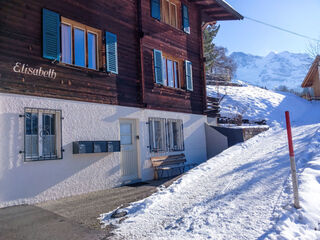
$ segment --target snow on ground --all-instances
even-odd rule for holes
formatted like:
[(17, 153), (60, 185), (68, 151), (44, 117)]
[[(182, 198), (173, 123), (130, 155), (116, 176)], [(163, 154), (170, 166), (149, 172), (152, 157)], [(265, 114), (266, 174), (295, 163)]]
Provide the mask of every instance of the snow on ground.
[[(320, 103), (310, 103), (293, 95), (273, 92), (250, 86), (244, 87), (228, 87), (227, 91), (229, 95), (223, 99), (223, 114), (228, 114), (246, 105), (245, 117), (252, 119), (266, 119), (272, 127), (267, 131), (243, 143), (234, 146), (188, 172), (168, 188), (159, 188), (158, 192), (141, 201), (133, 203), (127, 208), (122, 210), (128, 211), (128, 215), (120, 220), (110, 219), (111, 213), (101, 214), (101, 223), (118, 225), (114, 232), (114, 239), (244, 239), (320, 239)], [(296, 156), (299, 181), (300, 197), (302, 209), (296, 210), (292, 205), (292, 194), (286, 132), (283, 118), (285, 110), (290, 110), (292, 119), (294, 143)], [(209, 86), (208, 95), (215, 94)]]

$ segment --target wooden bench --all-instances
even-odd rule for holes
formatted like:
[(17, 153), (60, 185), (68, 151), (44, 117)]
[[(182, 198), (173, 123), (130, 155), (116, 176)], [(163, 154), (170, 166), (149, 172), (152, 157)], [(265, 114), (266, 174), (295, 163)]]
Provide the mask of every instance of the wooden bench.
[(155, 179), (161, 178), (162, 177), (164, 172), (167, 171), (174, 170), (178, 170), (180, 175), (181, 174), (185, 171), (185, 166), (186, 159), (185, 154), (181, 153), (183, 154), (170, 155), (151, 157), (151, 159), (152, 165), (155, 171), (154, 170), (154, 175)]

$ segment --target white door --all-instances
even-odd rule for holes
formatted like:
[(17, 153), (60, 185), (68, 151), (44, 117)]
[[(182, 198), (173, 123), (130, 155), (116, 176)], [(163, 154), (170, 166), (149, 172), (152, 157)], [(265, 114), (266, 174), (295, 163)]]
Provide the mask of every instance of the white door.
[(123, 179), (123, 181), (130, 181), (137, 180), (138, 178), (138, 159), (137, 154), (137, 138), (136, 121), (134, 120), (120, 120), (120, 130), (121, 152), (121, 171)]

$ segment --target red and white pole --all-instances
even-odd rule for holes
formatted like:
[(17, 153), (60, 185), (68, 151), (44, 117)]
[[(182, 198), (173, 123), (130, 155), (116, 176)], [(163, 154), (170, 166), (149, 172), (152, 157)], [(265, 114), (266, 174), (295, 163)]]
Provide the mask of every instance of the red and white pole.
[(290, 163), (291, 167), (292, 181), (294, 196), (294, 205), (296, 209), (301, 208), (299, 203), (298, 184), (296, 173), (296, 168), (294, 152), (292, 139), (292, 135), (291, 128), (289, 112), (287, 111), (285, 112), (287, 131), (288, 141), (289, 149)]

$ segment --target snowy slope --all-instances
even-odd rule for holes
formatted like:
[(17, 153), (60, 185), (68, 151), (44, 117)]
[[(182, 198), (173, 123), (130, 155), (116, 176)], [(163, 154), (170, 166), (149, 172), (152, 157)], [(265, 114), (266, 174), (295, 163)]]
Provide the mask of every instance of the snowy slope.
[(243, 115), (243, 118), (251, 120), (267, 120), (268, 124), (272, 124), (273, 121), (284, 123), (284, 112), (288, 110), (294, 115), (295, 119), (298, 119), (308, 113), (310, 109), (305, 100), (294, 95), (293, 94), (267, 90), (249, 85), (244, 85), (244, 87), (207, 86), (208, 96), (216, 97), (220, 97), (224, 96), (221, 105), (221, 115), (227, 117), (232, 117), (238, 114)]
[(240, 52), (235, 52), (230, 55), (231, 57), (236, 63), (238, 67), (236, 72), (235, 79), (245, 81), (251, 84), (268, 88), (269, 89), (274, 89), (282, 85), (286, 86), (290, 89), (295, 89), (297, 92), (302, 90), (300, 86), (305, 77), (310, 66), (311, 66), (312, 60), (307, 54), (292, 53), (285, 51), (286, 52), (277, 53), (271, 52), (265, 57), (251, 55)]
[[(290, 94), (285, 95), (248, 86), (240, 88), (228, 87), (227, 92), (231, 95), (223, 101), (223, 109), (233, 104), (249, 106), (246, 112), (246, 116), (255, 119), (260, 118), (269, 120), (271, 129), (245, 142), (232, 147), (190, 171), (166, 189), (161, 187), (158, 192), (143, 200), (135, 203), (125, 209), (128, 213), (127, 218), (122, 219), (120, 225), (118, 220), (110, 220), (110, 213), (103, 214), (101, 219), (104, 224), (116, 224), (118, 228), (114, 232), (114, 239), (253, 239), (320, 239), (320, 107), (320, 103), (310, 103)], [(289, 109), (292, 115), (294, 141), (299, 177), (299, 186), (302, 209), (296, 211), (292, 206), (292, 196), (286, 134), (283, 118), (283, 111)], [(216, 94), (209, 88), (208, 95)], [(225, 114), (231, 114), (226, 109)]]

